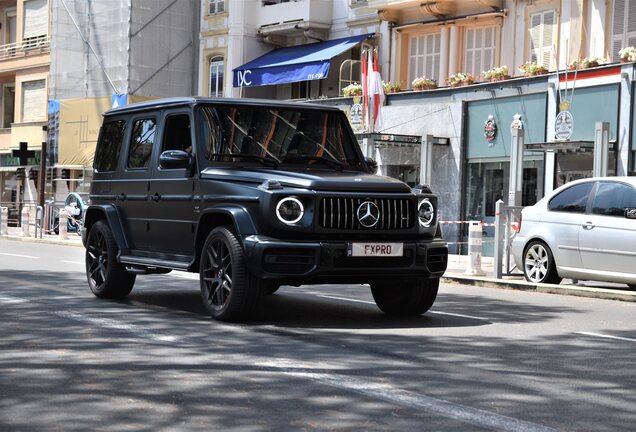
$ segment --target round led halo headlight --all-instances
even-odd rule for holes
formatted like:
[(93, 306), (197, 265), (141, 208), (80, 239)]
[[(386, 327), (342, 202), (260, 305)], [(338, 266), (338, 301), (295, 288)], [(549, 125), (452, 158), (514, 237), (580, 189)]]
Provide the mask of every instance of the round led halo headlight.
[(304, 214), (304, 207), (300, 200), (294, 197), (286, 197), (279, 201), (276, 207), (276, 214), (279, 220), (285, 224), (290, 225), (294, 224), (301, 220)]
[(433, 205), (430, 200), (427, 198), (421, 201), (418, 206), (418, 217), (420, 225), (426, 227), (430, 227), (434, 219), (435, 214), (435, 210)]

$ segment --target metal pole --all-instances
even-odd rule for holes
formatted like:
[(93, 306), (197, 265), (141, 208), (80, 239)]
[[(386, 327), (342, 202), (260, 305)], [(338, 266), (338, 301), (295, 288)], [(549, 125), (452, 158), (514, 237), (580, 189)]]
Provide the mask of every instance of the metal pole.
[(426, 185), (430, 186), (432, 177), (432, 154), (434, 135), (424, 135), (422, 138), (422, 142), (420, 162), (420, 184)]
[(503, 249), (502, 245), (503, 241), (503, 227), (502, 208), (504, 203), (501, 199), (496, 202), (495, 227), (495, 239), (494, 260), (494, 264), (495, 276), (498, 280), (502, 278), (502, 265)]
[(47, 148), (47, 144), (45, 140), (41, 146), (40, 160), (40, 164), (38, 182), (38, 205), (42, 207), (44, 206), (44, 201), (46, 182), (46, 168)]
[(515, 127), (516, 124), (521, 125), (520, 116), (516, 115), (511, 128), (512, 137), (511, 146), (510, 173), (509, 180), (508, 206), (520, 206), (522, 201), (523, 162), (524, 140), (524, 131), (523, 126)]

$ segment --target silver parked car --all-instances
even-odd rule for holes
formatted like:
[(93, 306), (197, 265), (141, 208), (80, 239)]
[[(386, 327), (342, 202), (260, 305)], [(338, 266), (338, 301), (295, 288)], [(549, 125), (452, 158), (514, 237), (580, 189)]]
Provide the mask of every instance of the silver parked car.
[(615, 282), (628, 284), (632, 288), (636, 288), (636, 177), (604, 177), (573, 181), (557, 189), (532, 206), (523, 209), (520, 230), (513, 241), (512, 248), (514, 259), (519, 269), (523, 269), (525, 277), (529, 282), (558, 284), (564, 278)]

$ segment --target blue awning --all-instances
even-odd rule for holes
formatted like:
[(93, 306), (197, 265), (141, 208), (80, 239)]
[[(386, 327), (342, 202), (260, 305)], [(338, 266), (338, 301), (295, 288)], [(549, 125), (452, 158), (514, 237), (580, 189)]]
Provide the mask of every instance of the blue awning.
[(311, 80), (324, 79), (328, 75), (331, 59), (356, 45), (362, 41), (374, 35), (373, 33), (314, 43), (276, 49), (233, 70), (233, 87), (246, 87), (278, 84)]

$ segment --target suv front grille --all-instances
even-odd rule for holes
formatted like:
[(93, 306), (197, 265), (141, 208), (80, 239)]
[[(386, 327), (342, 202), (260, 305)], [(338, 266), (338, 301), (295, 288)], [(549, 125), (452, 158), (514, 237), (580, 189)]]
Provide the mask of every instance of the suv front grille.
[[(414, 206), (412, 200), (408, 198), (345, 198), (335, 197), (333, 198), (322, 198), (320, 202), (319, 211), (319, 223), (322, 228), (330, 229), (349, 230), (388, 230), (407, 229), (412, 228), (415, 220), (415, 215)], [(360, 224), (356, 214), (359, 206), (366, 201), (370, 201), (376, 204), (380, 212), (380, 216), (376, 225), (368, 228)]]

